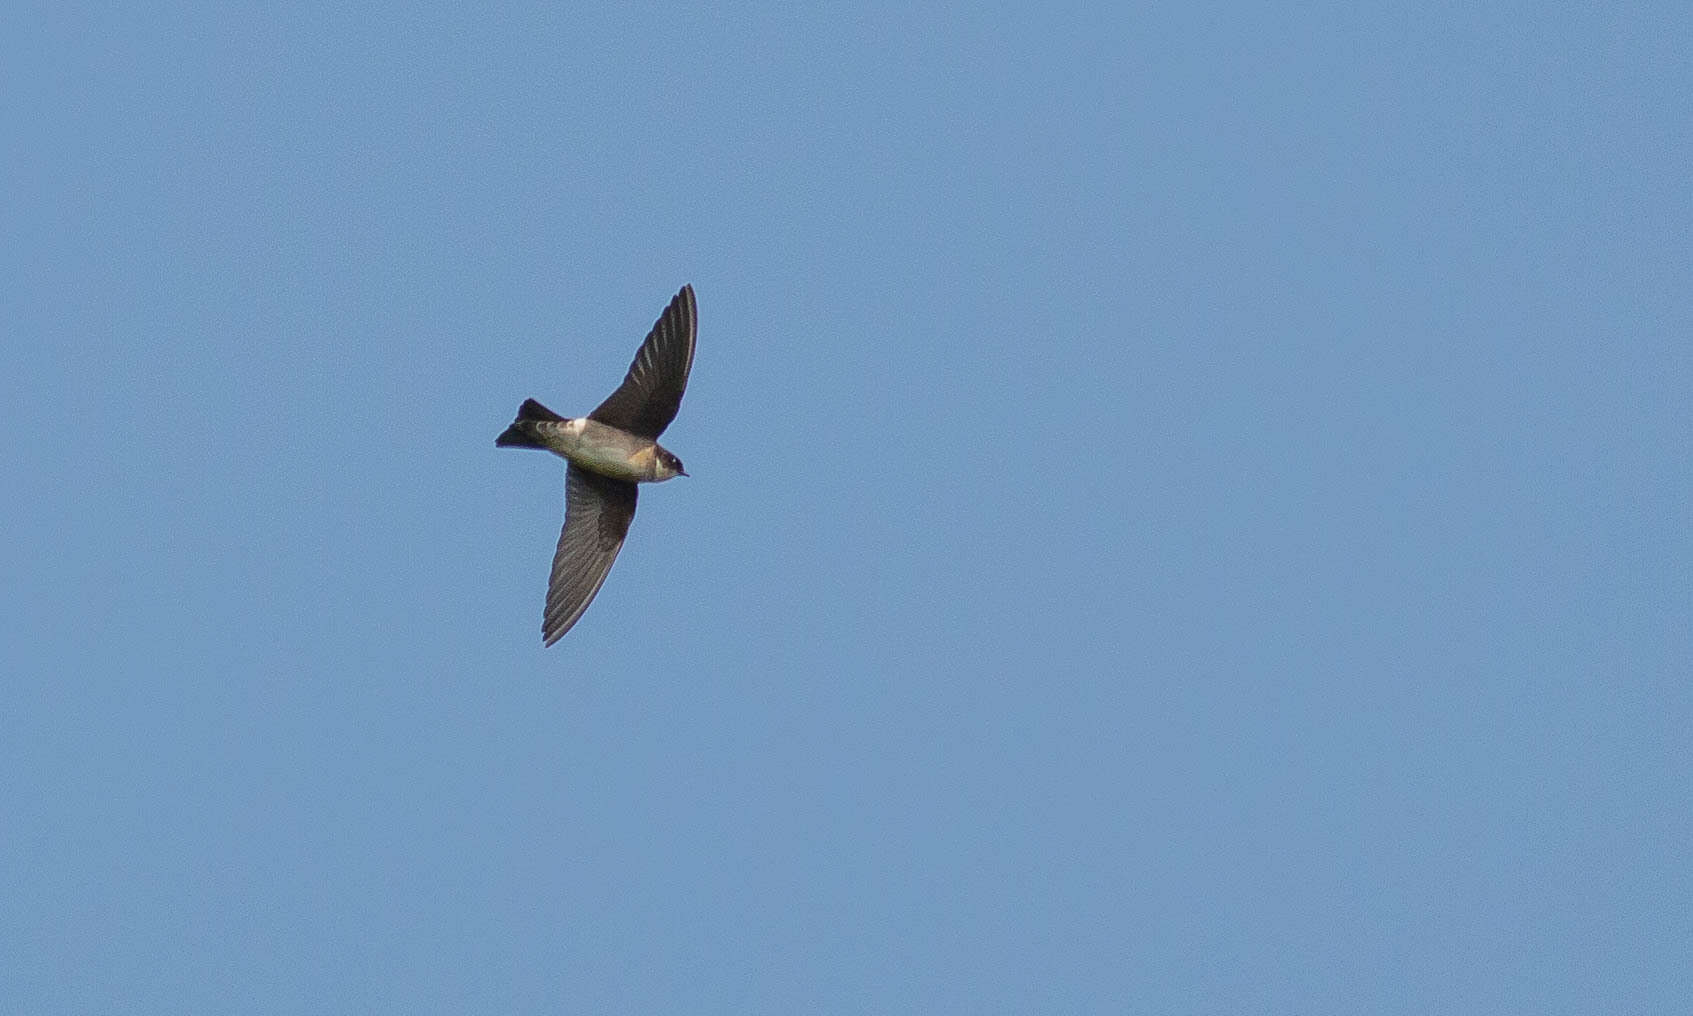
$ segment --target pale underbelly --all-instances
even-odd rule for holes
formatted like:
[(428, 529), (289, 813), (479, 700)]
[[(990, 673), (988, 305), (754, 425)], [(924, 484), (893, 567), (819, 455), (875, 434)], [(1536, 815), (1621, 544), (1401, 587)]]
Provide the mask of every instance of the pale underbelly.
[(650, 478), (653, 453), (650, 449), (644, 449), (631, 454), (628, 449), (596, 445), (590, 442), (582, 442), (566, 450), (559, 450), (561, 454), (575, 465), (609, 477), (635, 482), (645, 481)]

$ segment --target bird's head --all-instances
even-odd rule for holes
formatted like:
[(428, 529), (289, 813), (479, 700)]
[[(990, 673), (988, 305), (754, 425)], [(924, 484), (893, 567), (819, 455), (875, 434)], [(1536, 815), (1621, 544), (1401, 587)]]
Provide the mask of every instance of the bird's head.
[(656, 480), (661, 481), (678, 476), (688, 476), (680, 459), (665, 449), (660, 448), (656, 450), (655, 463)]

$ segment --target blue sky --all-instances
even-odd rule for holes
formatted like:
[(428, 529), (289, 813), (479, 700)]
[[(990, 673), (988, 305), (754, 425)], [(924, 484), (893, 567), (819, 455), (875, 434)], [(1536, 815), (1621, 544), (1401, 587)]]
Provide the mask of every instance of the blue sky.
[[(2, 473), (0, 614), (0, 1008), (17, 1012), (1475, 1012), (1687, 1012), (1693, 939), (1693, 623), (1693, 139), (1684, 5), (1313, 5), (745, 8), (235, 4), (14, 10), (0, 39)], [(558, 647), (540, 648), (541, 597), (563, 507), (560, 463), (492, 446), (523, 397), (581, 414), (612, 390), (647, 327), (682, 282), (697, 287), (701, 326), (691, 387), (666, 441), (694, 475), (645, 491), (629, 542), (594, 607)]]

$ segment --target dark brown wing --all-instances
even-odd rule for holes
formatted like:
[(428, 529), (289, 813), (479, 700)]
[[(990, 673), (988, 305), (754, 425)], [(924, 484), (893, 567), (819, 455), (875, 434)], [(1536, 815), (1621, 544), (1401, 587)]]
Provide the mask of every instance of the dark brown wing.
[(566, 518), (553, 561), (543, 623), (544, 644), (550, 647), (576, 623), (598, 592), (623, 544), (636, 509), (637, 488), (634, 483), (608, 478), (573, 465), (566, 470)]
[(685, 285), (670, 303), (640, 347), (621, 386), (589, 415), (589, 419), (650, 439), (656, 439), (675, 417), (687, 383), (694, 354), (697, 325), (695, 298), (691, 285)]

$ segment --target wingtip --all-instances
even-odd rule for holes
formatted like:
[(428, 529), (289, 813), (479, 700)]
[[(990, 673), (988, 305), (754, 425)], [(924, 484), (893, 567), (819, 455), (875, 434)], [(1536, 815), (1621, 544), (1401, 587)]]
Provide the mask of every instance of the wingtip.
[(543, 647), (548, 648), (557, 643), (574, 625), (575, 618), (568, 623), (561, 623), (564, 619), (562, 615), (554, 616), (550, 606), (547, 615), (543, 618), (542, 631)]

